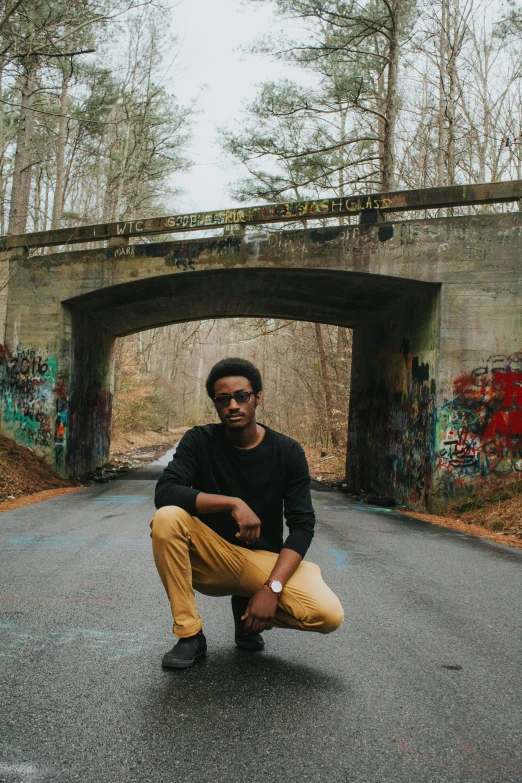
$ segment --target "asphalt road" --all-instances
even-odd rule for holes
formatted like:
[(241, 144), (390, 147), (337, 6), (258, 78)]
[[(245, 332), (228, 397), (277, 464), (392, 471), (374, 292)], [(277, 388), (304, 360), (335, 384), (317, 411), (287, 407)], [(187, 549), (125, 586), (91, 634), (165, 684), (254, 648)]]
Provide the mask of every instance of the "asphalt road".
[(343, 627), (329, 637), (276, 629), (267, 633), (264, 653), (247, 653), (235, 650), (229, 598), (198, 597), (211, 655), (191, 669), (175, 672), (161, 670), (161, 655), (172, 646), (170, 610), (152, 560), (148, 524), (154, 512), (152, 499), (158, 464), (110, 482), (0, 515), (0, 782), (40, 783), (78, 781), (85, 783), (312, 783), (519, 783), (522, 779), (521, 722), (521, 552), (347, 500), (337, 492), (313, 492), (319, 526), (310, 554), (342, 601), (347, 616)]

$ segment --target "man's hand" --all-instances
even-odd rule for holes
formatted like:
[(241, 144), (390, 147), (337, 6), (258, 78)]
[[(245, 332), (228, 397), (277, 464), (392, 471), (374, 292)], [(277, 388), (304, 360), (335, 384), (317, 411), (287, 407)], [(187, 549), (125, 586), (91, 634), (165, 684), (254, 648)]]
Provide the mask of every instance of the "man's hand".
[[(272, 628), (277, 608), (278, 594), (274, 593), (266, 583), (250, 600), (245, 613), (241, 619), (245, 621), (244, 633), (257, 632)], [(302, 559), (301, 555), (292, 550), (283, 548), (280, 553), (268, 579), (278, 580), (284, 586), (296, 571)]]
[(261, 533), (261, 521), (249, 506), (241, 498), (210, 494), (201, 492), (197, 495), (196, 502), (196, 509), (199, 513), (203, 514), (227, 512), (231, 514), (239, 526), (239, 531), (236, 535), (237, 538), (247, 544), (251, 544), (259, 538)]
[(278, 596), (267, 586), (263, 586), (250, 600), (245, 613), (240, 620), (245, 620), (244, 633), (259, 633), (265, 630), (273, 628), (273, 623), (277, 608)]
[(242, 500), (237, 498), (231, 513), (238, 525), (240, 529), (236, 536), (240, 540), (248, 544), (252, 543), (260, 537), (261, 521), (249, 506)]

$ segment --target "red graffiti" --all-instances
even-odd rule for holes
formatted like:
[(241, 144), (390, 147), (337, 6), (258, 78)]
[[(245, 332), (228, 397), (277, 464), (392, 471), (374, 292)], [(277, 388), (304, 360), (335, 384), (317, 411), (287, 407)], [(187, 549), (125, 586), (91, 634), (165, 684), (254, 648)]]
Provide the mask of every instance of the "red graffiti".
[(484, 439), (489, 440), (499, 436), (510, 437), (522, 435), (522, 372), (493, 371), (493, 375), (491, 383), (491, 389), (495, 393), (500, 409), (494, 412), (491, 417), (487, 428), (484, 434)]
[(505, 371), (493, 370), (492, 389), (502, 396), (503, 401), (505, 408), (515, 408), (522, 409), (522, 371)]
[(493, 414), (483, 438), (487, 440), (493, 439), (499, 436), (512, 437), (522, 435), (522, 410), (513, 410), (509, 411), (499, 411)]
[(490, 377), (487, 373), (475, 375), (475, 373), (484, 370), (488, 368), (480, 368), (472, 374), (463, 375), (454, 380), (454, 395), (457, 397), (465, 396), (469, 399), (486, 402), (493, 398), (494, 393), (490, 387)]
[(63, 399), (67, 398), (68, 394), (68, 376), (64, 375), (59, 375), (57, 378), (57, 382), (54, 391), (57, 397)]
[(486, 365), (476, 368), (473, 372), (456, 378), (454, 382), (454, 399), (444, 405), (441, 410), (441, 419), (443, 426), (439, 456), (439, 467), (444, 469), (451, 478), (451, 483), (455, 488), (457, 479), (478, 480), (493, 475), (504, 475), (522, 471), (522, 352), (507, 356), (490, 356)]

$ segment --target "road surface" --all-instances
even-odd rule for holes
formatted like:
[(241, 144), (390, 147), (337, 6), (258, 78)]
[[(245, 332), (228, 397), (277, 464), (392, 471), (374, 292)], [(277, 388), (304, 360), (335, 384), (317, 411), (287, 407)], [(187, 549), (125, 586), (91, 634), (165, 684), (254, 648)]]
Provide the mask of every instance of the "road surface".
[(392, 511), (363, 506), (334, 491), (313, 493), (319, 526), (308, 557), (318, 563), (345, 607), (345, 624), (334, 634), (325, 636), (275, 629), (267, 633), (264, 653), (247, 653), (235, 650), (229, 598), (198, 597), (210, 651), (208, 659), (185, 671), (163, 671), (159, 661), (172, 644), (170, 610), (151, 557), (148, 523), (153, 514), (153, 487), (166, 458), (118, 479), (0, 515), (0, 735), (0, 782), (5, 783), (135, 783), (519, 783), (522, 779), (521, 726), (521, 552), (402, 516)]

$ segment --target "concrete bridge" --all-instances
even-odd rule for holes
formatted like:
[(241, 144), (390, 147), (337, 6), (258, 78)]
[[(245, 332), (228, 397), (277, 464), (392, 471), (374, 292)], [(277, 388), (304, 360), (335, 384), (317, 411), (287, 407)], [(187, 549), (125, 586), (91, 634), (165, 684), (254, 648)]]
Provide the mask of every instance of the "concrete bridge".
[[(1, 433), (35, 450), (63, 475), (80, 475), (106, 462), (110, 443), (114, 340), (118, 336), (185, 320), (238, 316), (264, 316), (324, 322), (354, 328), (354, 339), (347, 464), (348, 485), (419, 507), (438, 508), (451, 498), (522, 476), (522, 212), (483, 212), (467, 216), (406, 219), (396, 212), (519, 201), (522, 197), (522, 181), (317, 201), (90, 226), (3, 238), (0, 281), (8, 282), (0, 292), (0, 397)], [(224, 227), (225, 234), (203, 238), (129, 244), (129, 237)], [(310, 228), (310, 219), (360, 215), (360, 224)], [(273, 230), (270, 223), (308, 221), (306, 229)], [(32, 248), (60, 245), (60, 252), (36, 255)], [(73, 250), (70, 245), (87, 242), (89, 249)]]

